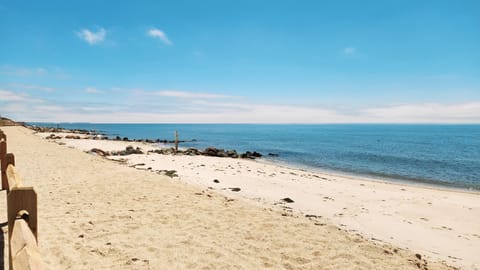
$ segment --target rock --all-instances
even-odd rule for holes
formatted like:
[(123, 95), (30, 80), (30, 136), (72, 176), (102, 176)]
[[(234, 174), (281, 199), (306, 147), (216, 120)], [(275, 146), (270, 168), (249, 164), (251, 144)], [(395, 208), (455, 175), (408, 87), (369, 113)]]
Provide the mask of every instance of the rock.
[(187, 155), (191, 155), (191, 156), (195, 155), (199, 155), (202, 153), (197, 149), (193, 148), (189, 148), (183, 152), (185, 153), (183, 154)]
[(220, 183), (220, 181), (218, 179), (214, 179), (213, 182), (216, 183)]
[(121, 140), (121, 137), (117, 135), (114, 140)]
[(223, 149), (220, 149), (217, 153), (217, 157), (228, 157), (227, 151), (226, 153)]
[(126, 153), (127, 155), (132, 154), (144, 154), (142, 150), (139, 147), (135, 148), (131, 147), (133, 146), (127, 146), (126, 149)]
[(124, 136), (123, 141), (129, 141), (129, 138), (127, 137), (125, 137)]
[(158, 172), (163, 174), (172, 178), (174, 177), (178, 177), (178, 175), (175, 170), (159, 170)]
[(416, 255), (415, 253), (415, 257), (420, 260), (421, 260), (422, 256), (421, 255), (417, 253)]
[(230, 150), (226, 152), (227, 156), (233, 158), (238, 158), (239, 156), (237, 152), (235, 151), (237, 150)]
[(280, 200), (283, 202), (290, 203), (294, 203), (294, 200), (290, 199), (292, 198), (287, 197)]
[(144, 154), (144, 153), (139, 147), (135, 148), (132, 146), (127, 146), (125, 150), (122, 151), (112, 152), (111, 155), (121, 155), (121, 156), (133, 154)]
[(268, 153), (268, 156), (274, 157), (278, 157), (279, 155), (280, 154), (272, 153)]
[(254, 159), (259, 157), (263, 157), (261, 156), (263, 155), (255, 151), (253, 152), (248, 151), (240, 155), (241, 158), (245, 158)]
[(97, 148), (93, 148), (88, 152), (93, 153), (94, 153), (100, 156), (104, 157), (109, 155), (109, 153)]
[(62, 139), (62, 137), (60, 136), (58, 136), (54, 134), (51, 134), (45, 138), (48, 139)]
[(258, 157), (262, 157), (262, 154), (258, 153), (259, 152), (254, 151), (252, 154), (253, 157), (257, 158)]
[(235, 188), (228, 188), (232, 191), (235, 192), (239, 192), (241, 189), (237, 187), (233, 187)]
[(217, 156), (219, 151), (219, 149), (213, 147), (209, 147), (207, 148), (203, 151), (203, 155), (210, 156)]

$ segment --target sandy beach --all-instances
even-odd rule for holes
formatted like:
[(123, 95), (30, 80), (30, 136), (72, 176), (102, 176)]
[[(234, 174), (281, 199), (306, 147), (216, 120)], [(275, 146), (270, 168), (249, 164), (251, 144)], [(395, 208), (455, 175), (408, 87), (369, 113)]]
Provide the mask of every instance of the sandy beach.
[[(22, 127), (1, 127), (8, 137), (8, 150), (15, 154), (17, 167), (26, 184), (34, 186), (39, 196), (39, 243), (43, 257), (49, 269), (449, 269), (448, 265), (465, 269), (480, 269), (480, 193), (398, 184), (386, 183), (353, 177), (311, 172), (256, 160), (181, 155), (141, 154), (103, 157), (85, 152), (95, 147), (107, 151), (119, 151), (130, 145), (146, 151), (156, 148), (151, 144), (116, 141), (81, 139), (45, 139), (50, 133), (37, 133)], [(166, 170), (176, 172), (174, 177), (165, 176)]]

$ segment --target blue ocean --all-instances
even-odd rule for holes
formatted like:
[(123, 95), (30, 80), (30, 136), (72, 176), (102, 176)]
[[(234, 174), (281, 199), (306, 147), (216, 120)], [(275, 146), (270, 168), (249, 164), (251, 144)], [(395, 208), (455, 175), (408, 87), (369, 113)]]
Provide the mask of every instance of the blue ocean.
[[(357, 175), (385, 180), (444, 186), (466, 189), (480, 190), (480, 125), (428, 125), (350, 124), (294, 125), (218, 124), (101, 124), (79, 123), (30, 123), (31, 125), (95, 130), (112, 137), (116, 136), (127, 137), (131, 139), (162, 139), (173, 140), (175, 131), (179, 132), (180, 140), (196, 140), (180, 145), (184, 147), (194, 147), (200, 149), (211, 146), (226, 149), (235, 149), (239, 151), (256, 151), (265, 155), (265, 159), (315, 171), (325, 171)], [(276, 155), (269, 157), (268, 152)]]

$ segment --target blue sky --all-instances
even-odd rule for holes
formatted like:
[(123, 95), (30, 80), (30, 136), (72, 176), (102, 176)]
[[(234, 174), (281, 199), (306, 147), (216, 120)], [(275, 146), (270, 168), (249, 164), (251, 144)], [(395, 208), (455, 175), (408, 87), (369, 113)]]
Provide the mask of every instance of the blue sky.
[(107, 122), (272, 123), (480, 123), (480, 1), (170, 1), (0, 1), (0, 115), (24, 121)]

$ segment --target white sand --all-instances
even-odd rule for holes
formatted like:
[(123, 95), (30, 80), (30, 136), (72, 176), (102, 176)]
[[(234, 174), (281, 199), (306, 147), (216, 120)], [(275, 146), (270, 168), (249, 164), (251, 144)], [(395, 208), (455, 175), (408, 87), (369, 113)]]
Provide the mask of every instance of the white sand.
[[(439, 260), (468, 269), (480, 269), (480, 260), (477, 255), (480, 248), (480, 194), (375, 182), (337, 176), (314, 173), (248, 160), (199, 156), (137, 155), (122, 156), (131, 164), (146, 163), (138, 168), (157, 170), (176, 170), (179, 177), (169, 178), (150, 171), (138, 170), (69, 148), (89, 149), (120, 150), (133, 143), (92, 140), (60, 140), (67, 146), (61, 146), (31, 135), (31, 131), (19, 127), (3, 128), (9, 137), (9, 150), (16, 154), (19, 168), (26, 181), (35, 186), (40, 198), (40, 244), (51, 269), (96, 269), (101, 268), (168, 269), (254, 269), (270, 267), (274, 269), (332, 269), (355, 268), (399, 269), (423, 267), (425, 263), (415, 258), (414, 253), (420, 253), (429, 260), (428, 269), (445, 268), (433, 262)], [(290, 207), (294, 210), (268, 210), (286, 196), (296, 202), (277, 204), (274, 208)], [(322, 216), (307, 219), (301, 213)], [(394, 252), (395, 247), (411, 249)], [(228, 188), (240, 187), (239, 193)], [(372, 237), (381, 241), (366, 241)], [(227, 198), (243, 198), (235, 201)]]

